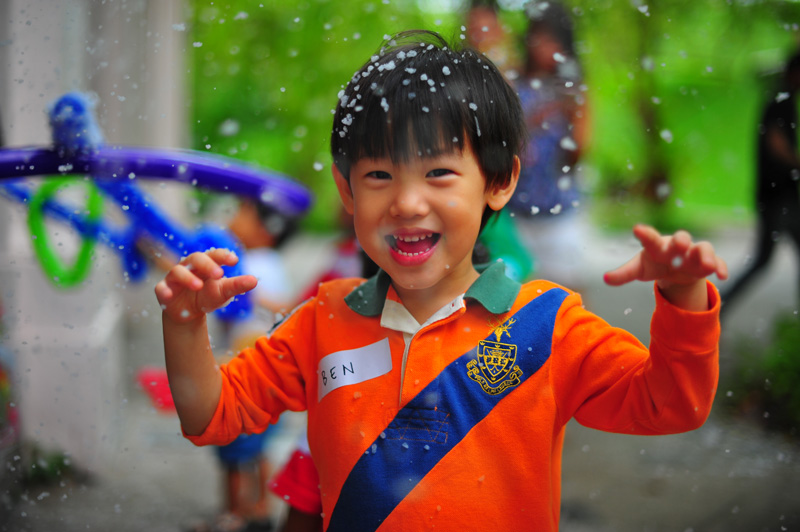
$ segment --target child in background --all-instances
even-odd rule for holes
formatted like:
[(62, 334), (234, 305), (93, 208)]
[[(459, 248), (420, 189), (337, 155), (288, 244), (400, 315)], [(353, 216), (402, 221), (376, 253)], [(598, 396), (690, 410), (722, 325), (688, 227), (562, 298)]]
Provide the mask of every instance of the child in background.
[(572, 23), (568, 9), (558, 2), (530, 3), (527, 10), (529, 21), (524, 40), (526, 59), (521, 75), (513, 84), (520, 98), (528, 132), (526, 144), (521, 156), (522, 166), (518, 186), (509, 204), (522, 242), (535, 259), (536, 275), (577, 289), (585, 283), (582, 272), (588, 230), (578, 164), (588, 142), (588, 127), (586, 97), (579, 64), (574, 49)]
[(221, 266), (236, 263), (237, 256), (221, 248), (188, 256), (154, 288), (161, 305), (167, 367), (183, 433), (197, 445), (226, 443), (241, 433), (261, 432), (284, 410), (308, 411), (308, 442), (320, 479), (323, 526), (327, 531), (462, 529), (557, 530), (559, 521), (561, 456), (565, 428), (570, 418), (600, 430), (637, 434), (664, 434), (696, 429), (709, 415), (718, 376), (719, 297), (706, 275), (727, 276), (726, 266), (707, 242), (695, 243), (685, 231), (664, 237), (651, 227), (635, 226), (634, 234), (643, 247), (629, 262), (603, 277), (613, 286), (636, 280), (654, 282), (656, 303), (649, 350), (630, 334), (607, 323), (583, 307), (579, 294), (542, 279), (521, 285), (504, 275), (502, 262), (476, 268), (472, 261), (473, 246), (485, 221), (507, 203), (517, 184), (525, 126), (518, 98), (491, 61), (474, 51), (453, 46), (433, 32), (414, 31), (397, 34), (369, 59), (340, 93), (332, 131), (333, 176), (344, 206), (352, 214), (359, 243), (381, 270), (371, 279), (342, 279), (323, 284), (315, 297), (300, 305), (266, 336), (225, 365), (218, 367), (209, 347), (206, 313), (256, 286), (253, 276), (224, 277)]

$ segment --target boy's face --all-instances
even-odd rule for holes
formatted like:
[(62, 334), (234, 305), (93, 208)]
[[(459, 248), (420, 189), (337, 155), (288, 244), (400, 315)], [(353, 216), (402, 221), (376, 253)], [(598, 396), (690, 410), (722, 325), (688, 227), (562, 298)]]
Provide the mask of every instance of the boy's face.
[(425, 290), (433, 289), (440, 295), (452, 298), (465, 291), (477, 276), (471, 261), (472, 250), (478, 236), (482, 214), (487, 205), (496, 211), (502, 208), (513, 193), (518, 178), (519, 162), (515, 161), (515, 172), (508, 187), (486, 190), (485, 178), (469, 145), (462, 152), (456, 151), (429, 158), (415, 158), (403, 164), (395, 164), (389, 159), (362, 159), (352, 165), (348, 182), (334, 166), (334, 176), (345, 207), (353, 215), (356, 234), (363, 249), (376, 264), (389, 274), (400, 297), (424, 294)]

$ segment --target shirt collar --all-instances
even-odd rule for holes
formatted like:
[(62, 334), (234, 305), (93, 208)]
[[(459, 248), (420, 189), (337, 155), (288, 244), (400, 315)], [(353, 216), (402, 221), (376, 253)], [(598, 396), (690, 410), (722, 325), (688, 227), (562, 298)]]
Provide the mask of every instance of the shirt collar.
[[(473, 299), (483, 306), (486, 310), (494, 314), (500, 314), (510, 310), (521, 287), (519, 283), (505, 275), (505, 266), (500, 260), (489, 264), (476, 265), (476, 269), (480, 274), (479, 278), (472, 284), (464, 295), (464, 299)], [(380, 269), (377, 274), (358, 286), (344, 298), (346, 303), (353, 311), (364, 316), (373, 317), (381, 315), (391, 282), (390, 276)]]

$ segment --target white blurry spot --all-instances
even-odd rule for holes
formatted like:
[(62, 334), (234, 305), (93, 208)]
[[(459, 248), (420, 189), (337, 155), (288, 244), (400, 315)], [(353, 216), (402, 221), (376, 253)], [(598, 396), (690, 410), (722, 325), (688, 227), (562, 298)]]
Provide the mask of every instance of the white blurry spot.
[(559, 214), (562, 210), (562, 205), (559, 203), (550, 209), (550, 213), (555, 215)]
[(312, 166), (315, 171), (319, 171), (323, 170), (324, 167), (322, 163), (320, 162), (314, 162)]
[(709, 65), (710, 66), (706, 66), (706, 71), (710, 73), (713, 72), (713, 67)]
[(408, 449), (409, 447), (408, 443), (406, 442), (405, 441), (402, 445), (402, 446), (404, 449)]
[(478, 109), (477, 105), (476, 104), (471, 102), (470, 104), (469, 102), (469, 108), (474, 111)]
[(372, 453), (375, 454), (377, 450), (377, 444), (373, 443), (371, 447)]
[(186, 309), (185, 309), (180, 312), (180, 316), (183, 318), (188, 318), (190, 314), (188, 310)]
[(186, 30), (186, 26), (185, 23), (177, 23), (172, 25), (172, 29), (178, 31), (184, 31)]
[(562, 191), (566, 191), (570, 189), (571, 185), (571, 178), (568, 176), (562, 176), (557, 180), (557, 185), (558, 189)]
[(632, 309), (630, 308), (626, 308), (624, 311), (624, 315), (629, 315), (632, 311)]
[(286, 88), (284, 87), (280, 87), (280, 92), (284, 93), (286, 92)]
[(647, 56), (646, 56), (641, 59), (641, 66), (643, 70), (648, 71), (653, 71), (655, 65), (654, 61), (651, 57)]
[(136, 177), (136, 176), (135, 172), (131, 172), (128, 174), (128, 178), (131, 180), (135, 179)]
[(553, 54), (553, 58), (555, 62), (560, 63), (564, 63), (566, 60), (566, 56), (561, 53), (557, 52)]
[(782, 92), (778, 93), (775, 99), (776, 102), (781, 102), (790, 98), (790, 93), (788, 92)]
[(423, 445), (425, 446), (423, 447), (425, 451), (426, 451), (430, 450), (430, 446), (426, 444), (427, 445)]
[(423, 112), (427, 113), (431, 110), (426, 106), (423, 106), (422, 109)]
[(451, 74), (451, 72), (448, 66), (444, 65), (442, 69), (443, 74), (446, 75), (446, 76)]
[(238, 121), (228, 118), (221, 123), (219, 127), (219, 133), (223, 136), (228, 137), (236, 135), (240, 130), (240, 125)]
[(536, 78), (535, 78), (530, 81), (530, 85), (534, 90), (538, 90), (542, 87), (542, 83), (540, 79)]
[(666, 182), (662, 182), (657, 186), (656, 191), (656, 195), (659, 200), (663, 200), (667, 198), (671, 193), (671, 188), (670, 184)]
[(384, 98), (382, 98), (380, 104), (384, 111), (387, 112), (389, 111), (389, 105), (386, 99)]
[(535, 206), (532, 206), (530, 210), (532, 215), (535, 215), (539, 213), (540, 211), (539, 207), (534, 205)]
[(381, 439), (385, 439), (386, 438), (386, 434), (385, 432), (381, 432), (380, 437)]
[(673, 268), (679, 268), (683, 263), (683, 258), (680, 256), (676, 256), (672, 259), (671, 264)]
[(240, 11), (234, 16), (234, 20), (245, 20), (249, 18), (249, 14), (243, 11)]
[(565, 150), (570, 151), (574, 151), (577, 149), (577, 145), (571, 137), (565, 136), (560, 141), (560, 147)]
[(638, 9), (641, 13), (646, 15), (649, 16), (649, 7), (646, 5), (640, 5), (638, 8)]
[(652, 103), (656, 105), (660, 105), (661, 101), (661, 99), (655, 96), (654, 95), (651, 99)]
[(202, 47), (203, 43), (198, 41), (197, 41), (193, 43), (193, 47), (197, 48)]
[(666, 129), (660, 132), (660, 136), (665, 142), (670, 143), (673, 141), (673, 135), (671, 131)]

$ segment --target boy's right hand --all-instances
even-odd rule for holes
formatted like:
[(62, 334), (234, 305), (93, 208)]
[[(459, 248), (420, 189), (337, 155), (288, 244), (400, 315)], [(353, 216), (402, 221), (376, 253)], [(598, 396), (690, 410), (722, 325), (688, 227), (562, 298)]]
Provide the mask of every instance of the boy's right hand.
[(155, 287), (155, 293), (165, 317), (177, 323), (187, 323), (197, 319), (223, 306), (229, 299), (253, 289), (258, 282), (253, 275), (246, 275), (229, 278), (225, 277), (221, 266), (234, 266), (239, 260), (235, 253), (226, 249), (213, 249), (205, 252), (197, 252), (187, 256), (169, 270), (164, 279), (158, 282)]

